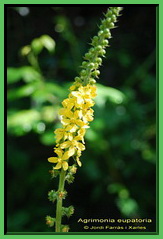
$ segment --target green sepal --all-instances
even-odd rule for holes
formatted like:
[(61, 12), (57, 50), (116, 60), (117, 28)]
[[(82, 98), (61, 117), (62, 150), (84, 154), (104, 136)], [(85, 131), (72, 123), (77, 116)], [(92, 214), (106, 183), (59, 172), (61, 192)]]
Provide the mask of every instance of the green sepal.
[(61, 225), (61, 232), (67, 232), (71, 229), (70, 228), (68, 225)]
[(56, 219), (51, 217), (52, 216), (46, 216), (46, 223), (49, 227), (53, 227), (55, 222), (56, 222)]
[(74, 212), (74, 207), (72, 206), (68, 206), (70, 207), (62, 207), (62, 213), (63, 217), (64, 215), (68, 217), (69, 218)]
[(54, 203), (57, 198), (57, 192), (54, 190), (52, 190), (48, 192), (48, 197), (49, 201), (53, 202)]

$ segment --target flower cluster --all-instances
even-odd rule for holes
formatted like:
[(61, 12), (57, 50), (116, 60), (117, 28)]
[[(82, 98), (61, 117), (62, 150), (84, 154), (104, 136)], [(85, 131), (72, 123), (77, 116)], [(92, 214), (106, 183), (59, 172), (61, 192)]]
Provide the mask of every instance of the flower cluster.
[(61, 117), (61, 122), (63, 127), (55, 130), (57, 146), (53, 149), (57, 156), (58, 157), (51, 157), (47, 160), (52, 163), (56, 163), (56, 166), (52, 168), (55, 170), (63, 168), (64, 171), (67, 171), (69, 166), (69, 159), (72, 157), (79, 166), (81, 166), (80, 156), (82, 151), (85, 150), (84, 140), (84, 136), (88, 127), (89, 129), (89, 122), (93, 120), (93, 109), (91, 108), (94, 104), (93, 98), (96, 96), (96, 88), (95, 84), (96, 82), (95, 78), (98, 78), (100, 72), (98, 69), (102, 63), (102, 57), (104, 57), (106, 52), (105, 48), (110, 45), (108, 39), (111, 38), (111, 34), (110, 29), (115, 28), (114, 24), (117, 20), (117, 16), (119, 16), (119, 12), (121, 11), (121, 7), (112, 7), (108, 9), (108, 10), (99, 28), (100, 29), (97, 35), (93, 37), (91, 44), (92, 47), (89, 49), (88, 53), (85, 54), (81, 69), (79, 76), (75, 78), (75, 82), (70, 88), (70, 93), (67, 99), (62, 102), (63, 107), (59, 113)]
[(56, 163), (54, 169), (58, 169), (62, 168), (66, 171), (68, 168), (68, 162), (71, 156), (80, 167), (82, 162), (79, 160), (81, 153), (85, 148), (84, 136), (88, 127), (89, 129), (89, 122), (93, 120), (93, 109), (91, 108), (94, 104), (93, 98), (96, 96), (96, 85), (88, 84), (85, 86), (78, 82), (75, 82), (70, 88), (70, 93), (67, 99), (62, 102), (63, 108), (60, 109), (59, 113), (61, 117), (61, 122), (63, 127), (55, 130), (57, 144), (53, 151), (57, 154), (57, 157), (51, 157), (47, 160), (52, 163)]

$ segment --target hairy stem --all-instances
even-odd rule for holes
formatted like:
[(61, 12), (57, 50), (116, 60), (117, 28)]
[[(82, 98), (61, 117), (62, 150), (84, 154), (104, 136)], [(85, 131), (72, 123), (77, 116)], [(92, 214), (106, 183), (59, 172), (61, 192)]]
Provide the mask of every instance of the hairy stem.
[(56, 230), (54, 231), (59, 232), (61, 232), (61, 228), (62, 212), (62, 201), (63, 199), (61, 195), (59, 194), (62, 193), (64, 191), (65, 177), (66, 172), (62, 169), (60, 175), (59, 181), (58, 196), (56, 210)]

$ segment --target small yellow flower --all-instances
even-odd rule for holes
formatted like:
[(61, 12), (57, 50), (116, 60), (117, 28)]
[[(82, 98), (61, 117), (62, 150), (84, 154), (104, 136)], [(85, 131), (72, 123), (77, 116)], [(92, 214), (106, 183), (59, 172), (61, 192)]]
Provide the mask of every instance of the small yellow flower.
[(82, 113), (83, 111), (83, 120), (84, 122), (88, 122), (93, 120), (93, 114), (94, 110), (92, 109), (83, 109)]
[(55, 152), (58, 156), (59, 157), (52, 157), (48, 158), (48, 161), (51, 163), (57, 163), (57, 164), (54, 168), (54, 169), (58, 169), (62, 168), (66, 171), (68, 168), (68, 162), (65, 160), (69, 160), (67, 159), (69, 158), (68, 151), (65, 152), (61, 149), (57, 148), (56, 147)]
[(62, 113), (63, 116), (64, 116), (61, 121), (63, 125), (72, 125), (72, 129), (74, 126), (74, 125), (78, 125), (78, 126), (82, 127), (86, 124), (80, 119), (82, 116), (82, 112), (83, 111), (77, 110), (75, 112), (63, 110)]
[(76, 152), (78, 150), (82, 151), (85, 150), (85, 146), (80, 142), (77, 140), (82, 140), (83, 138), (83, 136), (79, 135), (75, 137), (74, 138), (73, 140), (69, 140), (62, 143), (60, 146), (62, 149), (69, 148), (67, 152), (68, 152), (69, 157), (73, 156)]
[(62, 103), (62, 104), (64, 108), (69, 108), (67, 109), (71, 110), (75, 104), (74, 103), (74, 99), (72, 98), (69, 98), (65, 99)]

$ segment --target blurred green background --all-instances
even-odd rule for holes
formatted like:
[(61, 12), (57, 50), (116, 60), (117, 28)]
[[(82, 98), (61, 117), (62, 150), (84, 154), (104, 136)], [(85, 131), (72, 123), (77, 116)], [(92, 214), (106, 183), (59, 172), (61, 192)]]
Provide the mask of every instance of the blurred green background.
[[(117, 24), (118, 28), (112, 30), (113, 39), (110, 40), (111, 47), (107, 49), (107, 56), (104, 60), (98, 85), (98, 95), (95, 100), (95, 118), (86, 134), (86, 149), (82, 156), (83, 166), (77, 172), (74, 183), (66, 186), (68, 196), (64, 205), (74, 205), (75, 213), (68, 221), (64, 218), (64, 223), (69, 223), (72, 232), (80, 232), (84, 231), (82, 223), (77, 223), (78, 218), (150, 218), (154, 221), (147, 226), (147, 231), (155, 231), (156, 207), (156, 83), (156, 6), (136, 6), (126, 5)], [(8, 96), (8, 149), (7, 222), (7, 232), (52, 232), (55, 228), (48, 228), (45, 222), (45, 215), (55, 216), (55, 206), (48, 201), (47, 196), (48, 191), (57, 188), (58, 181), (50, 179), (49, 171), (52, 167), (47, 161), (48, 157), (52, 156), (55, 143), (53, 132), (60, 125), (58, 117), (58, 110), (61, 106), (61, 102), (68, 94), (68, 88), (79, 71), (84, 53), (88, 50), (91, 39), (97, 32), (97, 27), (104, 11), (105, 13), (108, 5), (87, 7), (52, 7), (45, 4), (45, 7), (24, 5), (24, 7), (7, 7), (7, 61), (8, 67), (7, 72)]]

